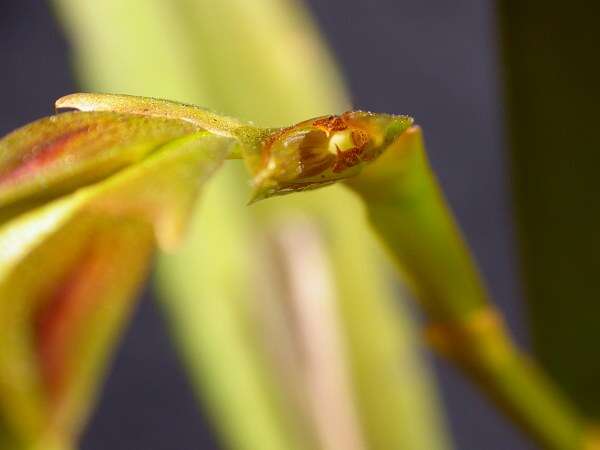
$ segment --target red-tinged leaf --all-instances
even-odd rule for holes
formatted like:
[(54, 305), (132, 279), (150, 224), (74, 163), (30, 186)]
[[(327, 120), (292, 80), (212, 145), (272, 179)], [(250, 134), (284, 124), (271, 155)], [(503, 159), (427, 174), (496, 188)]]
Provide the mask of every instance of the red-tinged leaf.
[(232, 141), (201, 132), (171, 142), (137, 164), (101, 181), (16, 217), (0, 227), (0, 336), (0, 442), (6, 448), (50, 448), (50, 442), (57, 448), (68, 448), (80, 432), (94, 397), (111, 350), (133, 303), (134, 294), (144, 276), (155, 242), (170, 248), (179, 239), (200, 187), (228, 155)]
[(17, 130), (0, 140), (0, 216), (6, 218), (26, 208), (71, 191), (77, 188), (102, 179), (124, 167), (140, 160), (162, 144), (177, 138), (197, 131), (198, 127), (188, 122), (136, 115), (106, 112), (86, 113), (72, 112), (45, 118)]
[(145, 274), (154, 244), (151, 227), (145, 222), (84, 214), (72, 218), (42, 243), (35, 246), (0, 285), (1, 300), (0, 315), (3, 331), (0, 341), (5, 351), (0, 359), (3, 380), (1, 409), (3, 422), (9, 424), (11, 446), (5, 448), (45, 448), (47, 441), (61, 443), (60, 448), (66, 447), (79, 434), (81, 423), (85, 420), (108, 356), (133, 304), (133, 298)]

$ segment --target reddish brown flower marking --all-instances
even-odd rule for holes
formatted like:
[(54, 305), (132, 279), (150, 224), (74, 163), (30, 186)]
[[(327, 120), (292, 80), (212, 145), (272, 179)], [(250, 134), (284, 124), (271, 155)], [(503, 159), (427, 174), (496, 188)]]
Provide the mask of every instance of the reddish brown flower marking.
[[(272, 157), (278, 157), (272, 152), (280, 145), (286, 145), (290, 142), (297, 146), (297, 160), (301, 170), (298, 181), (303, 178), (317, 176), (330, 169), (335, 173), (340, 173), (363, 162), (375, 158), (367, 150), (370, 139), (368, 133), (354, 116), (355, 112), (347, 112), (340, 115), (333, 115), (311, 119), (277, 131), (266, 138), (263, 143), (261, 158), (261, 167), (266, 168), (270, 162)], [(351, 140), (349, 148), (340, 148), (337, 144), (335, 147), (336, 151), (332, 152), (330, 148), (330, 140), (335, 134), (342, 132), (350, 133), (347, 139)]]
[(300, 162), (302, 169), (302, 177), (309, 177), (316, 176), (331, 167), (336, 157), (329, 152), (323, 150), (328, 144), (326, 135), (325, 137), (321, 131), (314, 130), (306, 135), (299, 147), (300, 157)]
[(333, 166), (332, 171), (335, 173), (339, 173), (360, 163), (362, 150), (363, 149), (355, 147), (347, 150), (341, 151), (338, 147), (337, 151), (336, 160)]
[[(366, 159), (363, 155), (365, 148), (369, 141), (368, 135), (365, 131), (358, 129), (354, 129), (351, 133), (351, 138), (355, 147), (343, 150), (336, 146), (337, 149), (335, 162), (333, 163), (332, 170), (334, 173), (338, 173), (356, 165)], [(318, 119), (313, 122), (313, 126), (325, 131), (328, 137), (332, 133), (346, 130), (350, 126), (347, 119), (351, 112), (347, 112), (339, 116), (333, 115)]]
[(348, 128), (348, 125), (346, 121), (343, 116), (332, 115), (318, 119), (313, 122), (313, 126), (314, 126), (326, 132), (327, 136), (329, 136), (331, 132), (342, 131)]

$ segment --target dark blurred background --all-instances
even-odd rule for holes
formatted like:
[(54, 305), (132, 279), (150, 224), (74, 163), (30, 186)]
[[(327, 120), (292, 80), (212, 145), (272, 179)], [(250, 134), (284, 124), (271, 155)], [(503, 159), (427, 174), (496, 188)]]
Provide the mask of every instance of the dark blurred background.
[[(432, 163), (480, 264), (490, 287), (520, 342), (526, 344), (518, 289), (515, 278), (515, 259), (502, 121), (501, 72), (499, 67), (494, 2), (481, 0), (422, 0), (417, 2), (398, 0), (307, 0), (347, 76), (356, 107), (383, 112), (406, 113), (414, 116), (424, 129)], [(164, 329), (151, 292), (147, 290), (118, 353), (98, 408), (83, 439), (82, 450), (158, 450), (217, 449), (216, 440), (197, 405)], [(46, 3), (33, 0), (0, 0), (0, 135), (51, 112), (54, 99), (77, 89), (69, 64), (68, 47)], [(433, 358), (456, 450), (515, 450), (531, 448), (505, 420), (446, 362)]]

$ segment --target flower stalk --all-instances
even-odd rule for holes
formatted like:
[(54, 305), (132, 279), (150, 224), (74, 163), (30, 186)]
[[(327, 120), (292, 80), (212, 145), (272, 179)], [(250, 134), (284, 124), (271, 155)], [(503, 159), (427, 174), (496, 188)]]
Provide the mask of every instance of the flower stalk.
[(550, 380), (527, 355), (517, 348), (506, 327), (500, 313), (493, 305), (476, 267), (427, 161), (420, 129), (413, 126), (405, 133), (375, 162), (364, 170), (361, 176), (345, 181), (363, 200), (371, 223), (391, 256), (412, 286), (416, 296), (429, 315), (430, 325), (425, 335), (433, 348), (461, 367), (519, 424), (547, 449), (572, 450), (585, 448), (585, 421)]

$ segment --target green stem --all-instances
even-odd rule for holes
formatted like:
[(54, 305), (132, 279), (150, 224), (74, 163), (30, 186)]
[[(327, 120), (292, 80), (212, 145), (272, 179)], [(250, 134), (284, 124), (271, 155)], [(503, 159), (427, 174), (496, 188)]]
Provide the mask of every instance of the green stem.
[(375, 162), (347, 184), (363, 198), (372, 224), (392, 256), (413, 286), (417, 297), (428, 312), (432, 321), (428, 336), (435, 348), (461, 366), (517, 422), (546, 448), (559, 450), (580, 449), (584, 447), (584, 424), (578, 414), (530, 359), (517, 348), (491, 302), (458, 228), (447, 206), (426, 158), (420, 130), (413, 126)]

